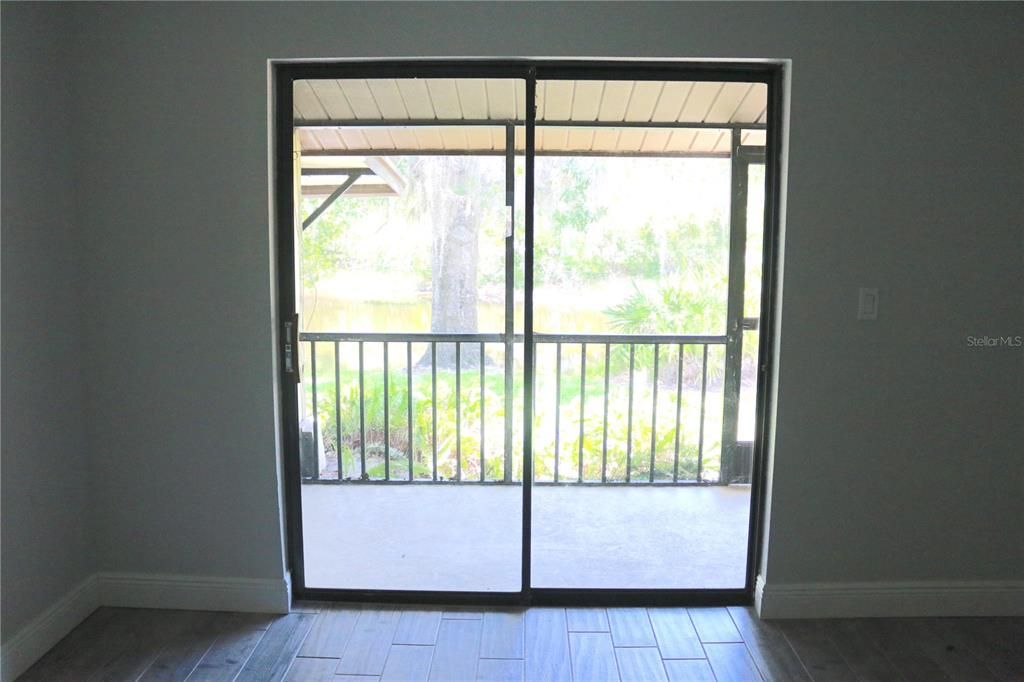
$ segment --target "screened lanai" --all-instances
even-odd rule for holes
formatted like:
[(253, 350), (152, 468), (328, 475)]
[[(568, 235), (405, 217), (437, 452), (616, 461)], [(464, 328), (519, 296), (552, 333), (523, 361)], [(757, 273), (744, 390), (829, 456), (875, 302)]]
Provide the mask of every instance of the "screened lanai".
[[(505, 125), (515, 125), (515, 149), (521, 153), (525, 146), (525, 92), (511, 79), (334, 79), (297, 81), (294, 90), (294, 121), (305, 157), (399, 154), (503, 154), (506, 149)], [(537, 154), (597, 154), (730, 156), (732, 147), (731, 130), (741, 130), (739, 145), (764, 146), (767, 109), (767, 87), (761, 83), (658, 81), (545, 81), (537, 84)]]
[[(530, 302), (535, 314), (531, 359), (525, 358), (522, 181), (526, 148), (525, 87), (516, 79), (408, 78), (296, 80), (293, 98), (301, 237), (311, 256), (306, 270), (323, 269), (323, 259), (337, 258), (338, 271), (303, 289), (299, 342), (303, 360), (302, 516), (306, 586), (338, 589), (519, 591), (524, 438), (532, 450), (532, 583), (538, 587), (713, 589), (743, 587), (746, 575), (759, 309), (744, 299), (758, 299), (761, 224), (768, 88), (763, 83), (690, 81), (568, 80), (537, 81), (535, 138), (538, 242), (544, 242)], [(461, 157), (480, 159), (469, 175), (454, 175), (484, 213), (473, 235), (477, 256), (471, 294), (461, 305), (477, 310), (472, 321), (436, 312), (446, 301), (441, 272), (457, 262), (438, 255), (438, 215), (458, 223), (452, 208), (408, 220), (410, 205), (423, 212), (445, 191), (423, 179), (442, 177), (423, 165)], [(606, 303), (670, 289), (686, 300), (699, 287), (710, 311), (682, 314), (658, 324), (614, 319)], [(332, 229), (353, 243), (386, 243), (376, 261), (408, 257), (397, 245), (420, 240), (433, 257), (384, 272), (369, 272), (371, 257), (338, 254), (318, 241), (320, 230)], [(658, 253), (653, 275), (609, 254), (647, 237)], [(672, 263), (674, 243), (700, 238), (710, 263)], [(625, 246), (614, 239), (616, 225), (624, 225)], [(421, 283), (401, 284), (417, 267)], [(525, 394), (533, 400), (527, 436)], [(489, 195), (471, 175), (488, 178)]]

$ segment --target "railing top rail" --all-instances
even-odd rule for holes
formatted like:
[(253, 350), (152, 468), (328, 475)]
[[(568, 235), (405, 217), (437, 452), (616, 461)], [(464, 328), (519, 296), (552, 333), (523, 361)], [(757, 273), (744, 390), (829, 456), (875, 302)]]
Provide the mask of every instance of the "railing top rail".
[(724, 344), (727, 340), (727, 336), (709, 335), (644, 334), (568, 334), (534, 333), (534, 341), (544, 343), (580, 343), (609, 344), (692, 344), (696, 345), (711, 344)]
[[(304, 332), (300, 334), (300, 341), (349, 342), (386, 342), (441, 343), (468, 342), (501, 343), (506, 340), (503, 333), (399, 333), (359, 332)], [(536, 333), (532, 336), (536, 343), (638, 344), (667, 344), (714, 345), (726, 343), (727, 337), (723, 335), (630, 334), (569, 334)], [(513, 341), (521, 344), (524, 340), (524, 334), (514, 334)]]
[(504, 341), (504, 335), (500, 333), (489, 333), (485, 334), (471, 333), (384, 333), (374, 332), (370, 333), (354, 332), (302, 332), (300, 336), (300, 341), (356, 341), (379, 342), (447, 343), (460, 342), (476, 342), (499, 343)]

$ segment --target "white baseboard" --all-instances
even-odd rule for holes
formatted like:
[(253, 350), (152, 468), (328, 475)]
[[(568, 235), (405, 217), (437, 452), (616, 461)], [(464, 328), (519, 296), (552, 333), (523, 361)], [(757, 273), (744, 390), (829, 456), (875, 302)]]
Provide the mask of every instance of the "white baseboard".
[(129, 573), (101, 573), (97, 575), (100, 604), (107, 606), (146, 608), (281, 613), (288, 613), (290, 606), (290, 587), (288, 579), (260, 579)]
[(3, 645), (0, 663), (0, 681), (7, 682), (16, 678), (100, 606), (276, 613), (287, 613), (290, 608), (290, 576), (280, 579), (257, 579), (127, 573), (98, 573), (91, 576), (23, 628)]
[(30, 622), (3, 645), (0, 657), (0, 680), (6, 682), (15, 679), (100, 606), (96, 575), (89, 577)]
[(759, 575), (755, 589), (755, 607), (762, 618), (900, 617), (968, 616), (1024, 616), (1024, 581), (930, 581), (776, 584), (765, 582)]

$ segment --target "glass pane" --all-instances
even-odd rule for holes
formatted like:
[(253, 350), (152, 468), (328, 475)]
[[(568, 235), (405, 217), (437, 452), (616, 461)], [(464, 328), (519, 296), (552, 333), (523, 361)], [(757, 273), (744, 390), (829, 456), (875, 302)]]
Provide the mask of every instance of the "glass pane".
[(610, 81), (551, 81), (538, 83), (538, 124), (536, 172), (534, 306), (537, 343), (532, 536), (532, 584), (541, 588), (738, 588), (745, 584), (750, 487), (726, 484), (722, 476), (730, 219), (733, 200), (730, 129), (686, 128), (686, 122), (755, 122), (766, 106), (764, 86), (747, 83), (697, 83)]
[(748, 169), (747, 202), (747, 230), (745, 260), (745, 274), (744, 317), (757, 319), (760, 315), (764, 227), (764, 216), (765, 166), (761, 164), (749, 164)]
[(755, 438), (757, 382), (758, 376), (757, 370), (759, 335), (757, 331), (748, 331), (743, 332), (742, 360), (737, 439), (740, 442), (753, 442)]
[[(303, 542), (306, 586), (315, 588), (404, 590), (519, 591), (521, 587), (523, 362), (506, 323), (506, 295), (513, 295), (514, 267), (505, 268), (511, 187), (506, 186), (506, 123), (523, 115), (524, 81), (488, 79), (363, 79), (297, 81), (294, 90), (297, 148), (297, 215), (301, 298), (302, 368), (301, 401)], [(521, 201), (515, 223), (522, 225)], [(464, 125), (467, 119), (487, 124)]]
[[(342, 195), (303, 232), (301, 253), (303, 328), (308, 331), (367, 330), (378, 332), (502, 332), (504, 320), (505, 159), (501, 156), (459, 156), (377, 156), (377, 164), (385, 164), (402, 180), (403, 190), (395, 195)], [(334, 183), (305, 185), (301, 209), (305, 220), (322, 205), (338, 176), (311, 175), (305, 179)], [(311, 157), (322, 163), (323, 157)]]
[[(747, 176), (747, 231), (745, 268), (744, 317), (760, 322), (764, 228), (765, 164), (749, 164)], [(755, 439), (757, 382), (758, 378), (757, 366), (758, 356), (759, 332), (748, 330), (743, 335), (741, 377), (738, 420), (737, 440), (742, 443), (751, 443)]]
[(721, 334), (725, 327), (728, 271), (730, 160), (706, 158), (544, 156), (537, 159), (535, 254), (535, 331), (557, 333), (662, 333)]

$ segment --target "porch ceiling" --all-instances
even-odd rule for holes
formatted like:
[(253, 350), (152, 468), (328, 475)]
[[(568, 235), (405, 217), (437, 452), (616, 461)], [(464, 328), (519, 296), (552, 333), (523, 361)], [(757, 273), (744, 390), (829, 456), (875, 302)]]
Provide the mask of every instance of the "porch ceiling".
[[(504, 79), (326, 79), (295, 81), (293, 115), (304, 154), (330, 156), (401, 153), (434, 154), (458, 153), (501, 154), (505, 152), (505, 124), (523, 120), (525, 113), (523, 81)], [(728, 156), (731, 128), (741, 128), (742, 144), (764, 145), (768, 89), (761, 83), (662, 81), (542, 81), (537, 84), (537, 154)], [(514, 143), (519, 151), (525, 147), (525, 130), (519, 125)]]

